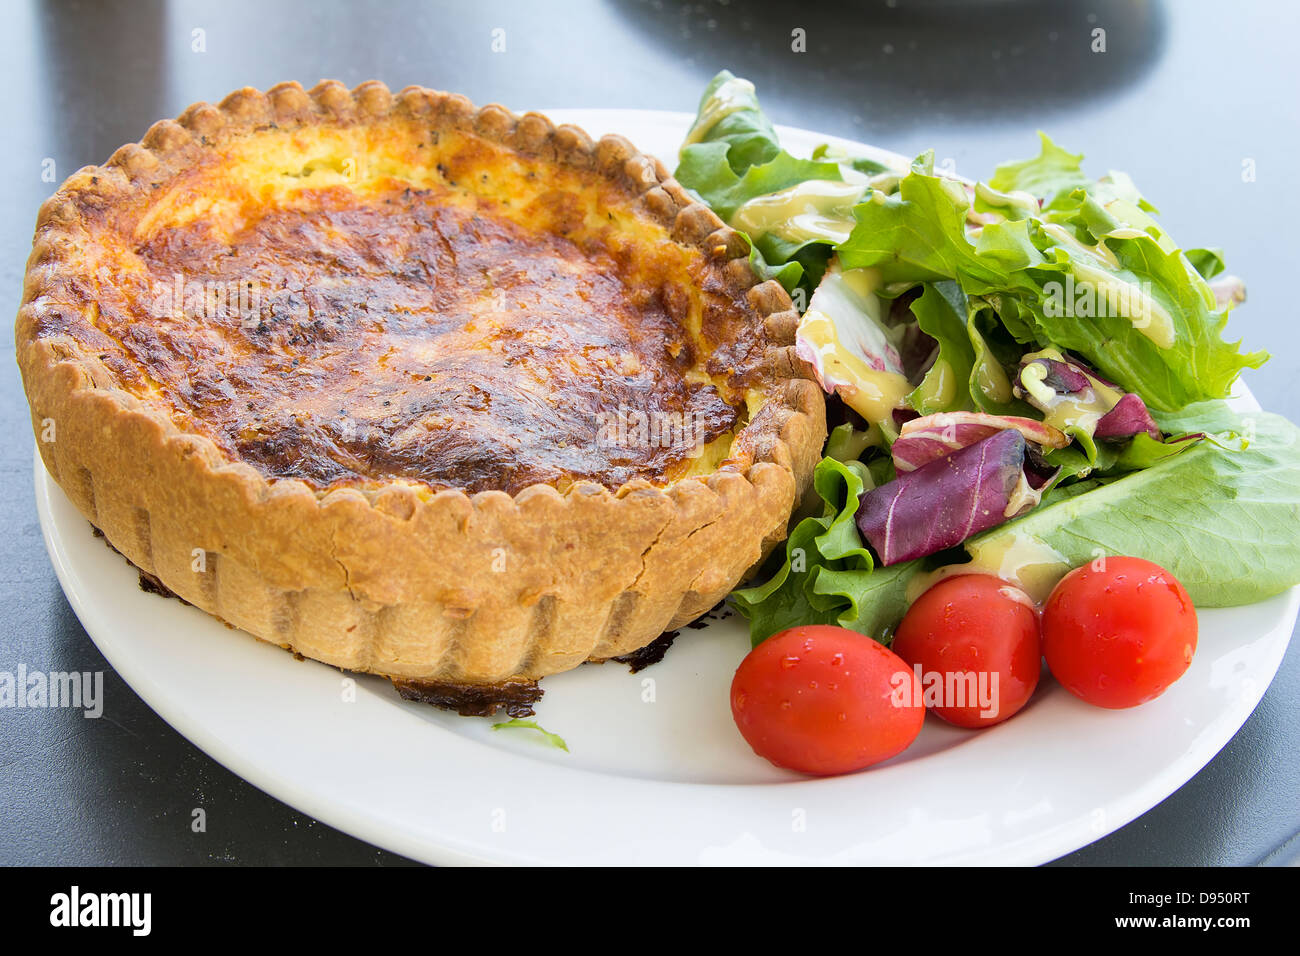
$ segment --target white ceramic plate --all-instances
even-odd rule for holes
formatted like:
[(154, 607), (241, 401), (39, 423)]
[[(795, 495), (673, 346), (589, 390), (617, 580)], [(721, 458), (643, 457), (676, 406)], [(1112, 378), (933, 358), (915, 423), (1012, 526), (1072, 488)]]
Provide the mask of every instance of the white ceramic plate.
[[(751, 753), (731, 722), (728, 700), (730, 677), (749, 647), (744, 624), (735, 617), (682, 633), (664, 661), (634, 676), (622, 665), (587, 666), (545, 680), (538, 722), (567, 739), (569, 754), (544, 746), (529, 731), (491, 731), (489, 720), (462, 718), (401, 700), (387, 682), (304, 661), (225, 626), (199, 610), (139, 591), (135, 572), (97, 538), (36, 458), (35, 482), (42, 529), (58, 577), (83, 625), (115, 669), (173, 727), (237, 774), (305, 813), (387, 849), (430, 863), (649, 864), (817, 863), (1040, 863), (1085, 845), (1136, 817), (1178, 788), (1218, 752), (1252, 712), (1280, 664), (1300, 606), (1300, 589), (1246, 608), (1201, 611), (1199, 651), (1188, 673), (1158, 700), (1135, 710), (1116, 712), (1089, 707), (1046, 679), (1025, 713), (1002, 725), (974, 734), (931, 720), (906, 753), (865, 773), (832, 779), (806, 779), (778, 770)], [(553, 110), (548, 115), (584, 126), (594, 135), (615, 130), (669, 162), (691, 118), (683, 113)], [(783, 128), (783, 144), (800, 155), (828, 137)]]

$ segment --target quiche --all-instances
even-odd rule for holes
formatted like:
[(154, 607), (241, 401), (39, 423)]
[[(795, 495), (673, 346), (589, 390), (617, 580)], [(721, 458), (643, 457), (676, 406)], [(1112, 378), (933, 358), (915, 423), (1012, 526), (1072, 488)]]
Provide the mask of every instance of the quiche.
[(579, 129), (424, 88), (324, 82), (309, 91), (294, 83), (234, 92), (218, 106), (199, 103), (67, 180), (40, 210), (16, 328), (16, 352), (46, 470), (108, 542), (159, 586), (253, 636), (339, 668), (389, 676), (406, 694), (468, 710), (528, 699), (538, 677), (634, 651), (715, 606), (781, 538), (826, 437), (822, 392), (792, 347), (798, 317), (781, 285), (755, 275), (747, 242), (620, 136), (594, 141)]

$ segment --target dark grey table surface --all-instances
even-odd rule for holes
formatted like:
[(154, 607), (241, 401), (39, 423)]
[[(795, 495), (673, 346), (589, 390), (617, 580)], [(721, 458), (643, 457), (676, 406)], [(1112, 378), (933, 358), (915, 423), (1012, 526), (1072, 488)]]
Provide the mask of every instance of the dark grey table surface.
[[(272, 2), (5, 2), (0, 5), (0, 73), (4, 84), (0, 158), (0, 297), (16, 310), (36, 209), (56, 186), (41, 176), (52, 159), (59, 181), (197, 100), (218, 100), (235, 87), (331, 77), (352, 84), (378, 77), (394, 88), (418, 83), (521, 109), (604, 107), (692, 110), (707, 79), (722, 66), (753, 79), (773, 120), (866, 141), (910, 154), (931, 147), (966, 173), (985, 175), (998, 161), (1032, 154), (1038, 127), (1088, 156), (1091, 170), (1126, 169), (1162, 211), (1165, 224), (1184, 245), (1226, 248), (1230, 270), (1248, 279), (1250, 298), (1229, 329), (1275, 357), (1246, 380), (1264, 406), (1300, 420), (1300, 336), (1293, 312), (1300, 196), (1297, 180), (1300, 5), (1287, 2), (1070, 2), (907, 0), (826, 4), (621, 2), (311, 3)], [(404, 861), (304, 816), (234, 776), (173, 731), (112, 672), (70, 609), (44, 551), (32, 490), (33, 439), (16, 365), (0, 362), (0, 670), (105, 670), (105, 717), (87, 721), (77, 710), (0, 710), (0, 864), (390, 864)], [(1060, 861), (1066, 864), (1293, 864), (1300, 855), (1300, 739), (1294, 714), (1300, 695), (1300, 650), (1294, 644), (1254, 715), (1214, 760), (1174, 795), (1126, 827)], [(194, 807), (207, 811), (207, 833), (190, 832)], [(794, 29), (806, 31), (807, 52), (791, 51)], [(492, 52), (495, 29), (504, 30), (505, 52)], [(1104, 30), (1105, 52), (1094, 52), (1096, 30)]]

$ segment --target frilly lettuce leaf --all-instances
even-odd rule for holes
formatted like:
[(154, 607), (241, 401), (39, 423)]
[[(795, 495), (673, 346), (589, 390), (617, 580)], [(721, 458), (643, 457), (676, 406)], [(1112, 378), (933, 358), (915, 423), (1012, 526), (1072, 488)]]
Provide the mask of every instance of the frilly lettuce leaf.
[[(730, 221), (740, 206), (752, 199), (779, 191), (809, 180), (843, 181), (840, 163), (833, 160), (799, 159), (782, 150), (772, 125), (761, 109), (751, 84), (724, 70), (714, 77), (702, 95), (695, 125), (680, 153), (675, 178), (707, 203), (725, 221)], [(831, 243), (819, 240), (794, 243), (769, 234), (751, 239), (751, 261), (760, 277), (778, 279), (789, 292), (802, 284), (809, 294), (820, 281), (831, 253)], [(714, 119), (721, 102), (726, 102), (726, 114)]]
[(731, 162), (729, 145), (719, 142), (706, 142), (684, 147), (675, 176), (682, 185), (694, 191), (725, 221), (730, 220), (740, 206), (751, 199), (779, 191), (811, 179), (842, 181), (839, 165), (832, 163), (798, 159), (783, 151), (764, 164), (747, 167), (742, 174), (737, 174)]
[[(985, 300), (1017, 341), (1072, 350), (1127, 391), (1136, 392), (1153, 408), (1172, 412), (1194, 402), (1225, 397), (1241, 369), (1263, 364), (1265, 352), (1244, 354), (1221, 338), (1229, 308), (1220, 306), (1196, 266), (1212, 271), (1216, 266), (1205, 251), (1196, 251), (1196, 265), (1146, 215), (1152, 209), (1118, 173), (1100, 183), (1080, 179), (1076, 158), (1045, 139), (1040, 159), (1001, 167), (992, 185), (1037, 194), (1044, 204), (1039, 216), (1028, 215), (1022, 206), (1006, 205), (1007, 217), (968, 231), (971, 194), (962, 183), (934, 174), (932, 153), (919, 156), (893, 195), (876, 191), (854, 209), (858, 222), (850, 238), (836, 249), (845, 268), (875, 267), (890, 284), (955, 279), (967, 295)], [(1078, 315), (1052, 306), (1067, 289), (1090, 290), (1094, 303), (1106, 299), (1108, 290), (1133, 297), (1118, 304), (1107, 299), (1108, 315)], [(1172, 344), (1158, 344), (1165, 315), (1172, 333)], [(1151, 309), (1134, 314), (1128, 302), (1151, 303)]]
[(1081, 168), (1082, 154), (1072, 154), (1058, 146), (1044, 133), (1040, 132), (1040, 154), (1036, 158), (1005, 163), (998, 166), (987, 184), (999, 192), (1024, 191), (1039, 199), (1048, 201), (1062, 192), (1070, 192), (1075, 188), (1088, 185), (1090, 181)]
[(920, 297), (911, 303), (910, 308), (920, 328), (938, 343), (938, 353), (933, 364), (917, 387), (908, 397), (908, 404), (922, 416), (974, 407), (970, 391), (970, 380), (975, 360), (975, 352), (967, 330), (967, 300), (959, 287), (953, 282), (926, 284)]
[(876, 570), (870, 552), (864, 547), (854, 521), (865, 483), (859, 470), (830, 458), (823, 459), (814, 471), (814, 487), (824, 504), (823, 515), (801, 520), (785, 544), (784, 561), (764, 584), (732, 592), (732, 600), (739, 612), (749, 620), (751, 639), (754, 647), (773, 634), (790, 627), (815, 623), (841, 625), (882, 641), (886, 628), (896, 622), (905, 606), (906, 583), (919, 568), (917, 561)]
[[(760, 107), (753, 85), (723, 69), (707, 85), (700, 99), (696, 121), (688, 135), (688, 142), (722, 144), (725, 148), (722, 154), (736, 175), (742, 175), (749, 167), (765, 164), (782, 152), (774, 128)], [(711, 119), (712, 109), (724, 102), (729, 103), (729, 112), (715, 120)]]

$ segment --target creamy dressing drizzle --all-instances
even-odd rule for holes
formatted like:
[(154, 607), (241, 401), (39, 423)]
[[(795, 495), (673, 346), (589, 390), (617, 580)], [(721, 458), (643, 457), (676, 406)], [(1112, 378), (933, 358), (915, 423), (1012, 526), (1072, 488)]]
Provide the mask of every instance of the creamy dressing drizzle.
[(1042, 226), (1043, 231), (1059, 245), (1071, 249), (1076, 255), (1073, 265), (1076, 276), (1076, 286), (1090, 289), (1100, 295), (1109, 308), (1109, 313), (1127, 318), (1135, 329), (1161, 348), (1171, 348), (1176, 342), (1176, 330), (1172, 315), (1138, 284), (1126, 281), (1114, 274), (1121, 267), (1113, 252), (1105, 246), (1104, 241), (1094, 246), (1084, 244), (1058, 223), (1049, 223)]
[(1037, 199), (1029, 193), (1017, 190), (1002, 192), (982, 182), (977, 182), (974, 188), (976, 198), (988, 206), (1005, 211), (997, 214), (1002, 219), (1021, 219), (1036, 215), (1040, 207)]
[(851, 208), (862, 200), (869, 186), (862, 182), (841, 182), (826, 180), (808, 180), (784, 190), (752, 199), (740, 206), (732, 217), (730, 225), (754, 238), (768, 234), (793, 242), (822, 240), (838, 244), (847, 240), (856, 222)]
[(1064, 432), (1072, 426), (1092, 434), (1098, 421), (1116, 406), (1125, 393), (1107, 384), (1083, 371), (1090, 387), (1078, 393), (1059, 394), (1044, 382), (1047, 372), (1046, 366), (1034, 363), (1035, 359), (1044, 358), (1065, 361), (1058, 350), (1049, 348), (1023, 357), (1026, 363), (1019, 376), (1021, 386), (1043, 412), (1043, 422)]
[(840, 382), (837, 389), (842, 399), (869, 422), (881, 422), (892, 417), (892, 410), (902, 404), (912, 387), (904, 376), (891, 371), (874, 369), (865, 361), (843, 346), (831, 317), (817, 309), (809, 308), (801, 319), (799, 335), (815, 347), (821, 359), (825, 375)]
[(1013, 395), (1012, 385), (1005, 371), (992, 355), (981, 336), (976, 343), (977, 356), (974, 368), (976, 385), (985, 396), (1000, 404), (1004, 404), (1010, 401)]
[(942, 567), (928, 573), (915, 575), (907, 586), (907, 601), (912, 604), (929, 588), (946, 578), (966, 574), (987, 574), (1000, 578), (1025, 592), (1034, 603), (1042, 604), (1060, 580), (1072, 568), (1067, 559), (1048, 545), (1026, 534), (1014, 532), (995, 535), (992, 539), (979, 543), (967, 542), (966, 546), (973, 559), (967, 563)]

